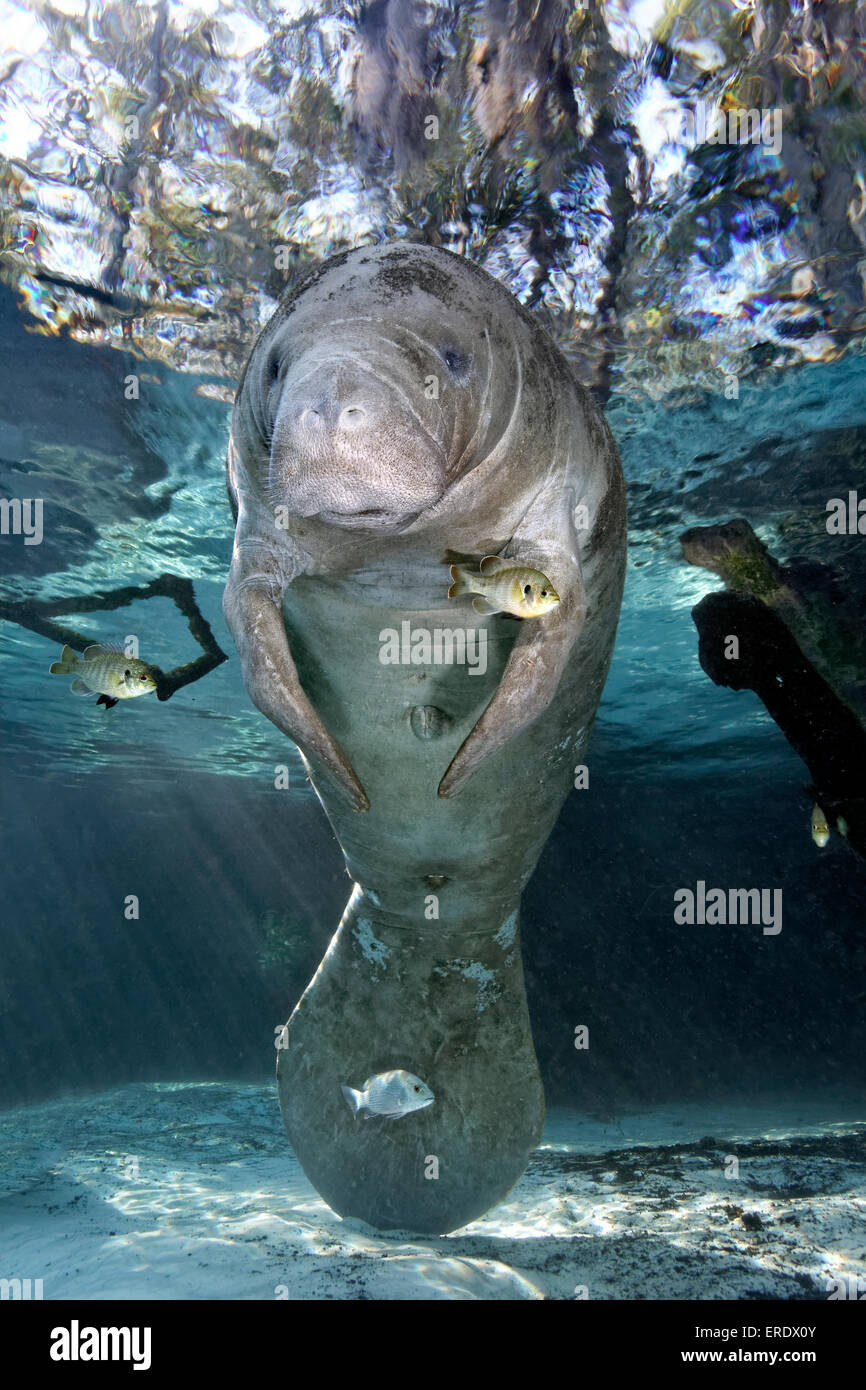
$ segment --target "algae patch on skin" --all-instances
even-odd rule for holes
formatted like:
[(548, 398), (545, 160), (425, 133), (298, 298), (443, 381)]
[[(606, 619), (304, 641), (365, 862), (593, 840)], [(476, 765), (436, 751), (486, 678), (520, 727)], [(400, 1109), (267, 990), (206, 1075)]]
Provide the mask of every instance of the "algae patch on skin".
[(368, 919), (358, 918), (354, 931), (355, 938), (364, 956), (372, 966), (377, 967), (387, 968), (387, 960), (390, 954), (390, 949), (382, 942), (376, 938), (372, 928), (372, 924)]
[(481, 1013), (500, 996), (502, 991), (497, 982), (497, 972), (484, 967), (478, 962), (473, 962), (462, 969), (463, 976), (474, 981), (478, 987), (478, 997), (476, 1003), (476, 1012)]
[(472, 962), (460, 958), (448, 961), (446, 966), (436, 966), (433, 973), (444, 977), (448, 971), (453, 971), (474, 982), (478, 990), (476, 1005), (476, 1012), (481, 1013), (501, 996), (502, 988), (497, 979), (497, 972), (484, 966), (479, 962)]
[(495, 934), (493, 940), (504, 949), (508, 949), (513, 945), (516, 938), (517, 930), (518, 915), (516, 911), (507, 918)]

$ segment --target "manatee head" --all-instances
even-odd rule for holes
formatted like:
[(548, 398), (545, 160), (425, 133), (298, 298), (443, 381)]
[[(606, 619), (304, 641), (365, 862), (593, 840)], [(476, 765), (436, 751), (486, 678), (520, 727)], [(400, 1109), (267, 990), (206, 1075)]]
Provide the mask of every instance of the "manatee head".
[(398, 532), (440, 501), (452, 483), (483, 458), (509, 423), (519, 394), (518, 349), (509, 331), (515, 310), (509, 297), (486, 277), (458, 256), (422, 246), (389, 244), (359, 250), (326, 262), (282, 302), (254, 348), (238, 398), (259, 444), (252, 484), (272, 507), (285, 506), (289, 515), (355, 531)]

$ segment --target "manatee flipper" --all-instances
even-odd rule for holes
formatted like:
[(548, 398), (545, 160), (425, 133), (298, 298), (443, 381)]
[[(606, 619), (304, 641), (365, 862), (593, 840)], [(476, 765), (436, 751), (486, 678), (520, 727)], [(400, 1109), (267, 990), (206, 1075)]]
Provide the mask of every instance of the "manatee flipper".
[(581, 590), (578, 596), (564, 600), (555, 613), (537, 621), (532, 627), (526, 622), (511, 653), (495, 695), (453, 759), (439, 786), (438, 795), (445, 798), (456, 794), (484, 760), (542, 714), (553, 698), (581, 627), (584, 610)]
[[(545, 490), (538, 496), (508, 546), (514, 563), (530, 565), (550, 577), (562, 599), (557, 608), (541, 619), (524, 622), (493, 697), (453, 759), (439, 785), (438, 794), (445, 799), (457, 793), (485, 759), (543, 714), (552, 700), (582, 629), (587, 607), (573, 522), (571, 491), (554, 498)], [(551, 537), (558, 534), (562, 538), (559, 544)]]
[(223, 603), (225, 617), (240, 654), (245, 683), (253, 703), (272, 723), (297, 744), (303, 754), (322, 763), (355, 809), (364, 812), (369, 808), (369, 800), (345, 753), (329, 733), (303, 690), (289, 647), (282, 611), (271, 587), (263, 575), (259, 584), (239, 573), (233, 560)]

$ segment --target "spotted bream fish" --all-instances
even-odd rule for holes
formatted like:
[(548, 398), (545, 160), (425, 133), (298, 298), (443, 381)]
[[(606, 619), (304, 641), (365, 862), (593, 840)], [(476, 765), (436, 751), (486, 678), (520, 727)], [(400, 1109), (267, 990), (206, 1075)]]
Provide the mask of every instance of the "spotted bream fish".
[(69, 645), (64, 646), (60, 659), (49, 667), (50, 674), (75, 675), (70, 689), (73, 694), (85, 697), (98, 696), (97, 703), (110, 708), (120, 700), (135, 698), (156, 689), (157, 684), (151, 668), (143, 661), (126, 655), (122, 647), (103, 644), (91, 644), (80, 657)]
[(474, 594), (473, 607), (480, 614), (506, 613), (520, 619), (542, 617), (560, 604), (560, 597), (549, 579), (539, 570), (494, 556), (487, 556), (480, 562), (480, 574), (470, 573), (463, 565), (451, 564), (450, 573), (453, 583), (448, 592), (449, 599), (470, 593)]

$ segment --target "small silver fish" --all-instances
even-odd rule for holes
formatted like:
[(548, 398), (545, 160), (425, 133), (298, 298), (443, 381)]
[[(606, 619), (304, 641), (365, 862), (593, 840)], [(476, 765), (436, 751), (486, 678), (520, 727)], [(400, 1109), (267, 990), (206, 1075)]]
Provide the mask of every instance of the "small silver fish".
[(823, 848), (828, 843), (830, 836), (829, 827), (826, 816), (821, 807), (814, 804), (811, 816), (811, 823), (812, 839), (817, 846)]
[(104, 644), (92, 644), (86, 648), (81, 658), (69, 645), (64, 646), (60, 660), (49, 667), (49, 674), (76, 675), (70, 689), (72, 693), (82, 696), (98, 695), (97, 703), (110, 708), (119, 700), (134, 698), (157, 689), (157, 684), (150, 667), (141, 660), (127, 656), (122, 648)]
[(449, 571), (454, 582), (448, 592), (449, 599), (470, 593), (477, 595), (472, 605), (479, 614), (507, 613), (514, 617), (525, 619), (543, 616), (560, 603), (560, 598), (550, 580), (541, 571), (490, 554), (480, 561), (480, 575), (471, 574), (460, 564), (453, 564)]
[(365, 1120), (377, 1116), (398, 1118), (433, 1104), (435, 1098), (433, 1092), (419, 1077), (408, 1071), (400, 1069), (382, 1072), (368, 1079), (360, 1091), (343, 1084), (340, 1089), (353, 1115), (363, 1114)]

